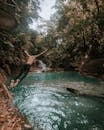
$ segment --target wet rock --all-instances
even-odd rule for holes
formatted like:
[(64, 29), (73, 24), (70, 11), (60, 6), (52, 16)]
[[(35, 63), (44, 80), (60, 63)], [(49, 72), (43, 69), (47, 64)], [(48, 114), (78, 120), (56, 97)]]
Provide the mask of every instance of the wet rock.
[(77, 94), (79, 93), (78, 90), (76, 90), (72, 88), (67, 88), (65, 89), (72, 93)]

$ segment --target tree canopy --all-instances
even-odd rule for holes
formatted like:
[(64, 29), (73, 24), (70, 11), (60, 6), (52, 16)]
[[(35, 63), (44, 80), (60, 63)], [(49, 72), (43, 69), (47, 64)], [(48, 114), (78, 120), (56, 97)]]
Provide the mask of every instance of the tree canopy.
[[(82, 65), (83, 60), (85, 65), (86, 63), (101, 58), (99, 59), (104, 58), (104, 5), (104, 1), (102, 0), (91, 0), (93, 1), (85, 0), (56, 0), (56, 3), (54, 7), (56, 11), (51, 17), (51, 19), (43, 23), (43, 27), (47, 26), (47, 32), (46, 30), (40, 34), (36, 30), (32, 32), (29, 28), (29, 23), (31, 23), (33, 18), (35, 19), (35, 20), (39, 18), (39, 15), (38, 10), (40, 10), (40, 1), (38, 0), (14, 0), (10, 1), (6, 0), (7, 4), (16, 6), (15, 7), (14, 14), (18, 23), (18, 25), (16, 29), (15, 28), (15, 32), (18, 32), (29, 33), (30, 37), (29, 43), (30, 45), (30, 41), (33, 45), (33, 49), (32, 47), (31, 52), (35, 53), (36, 49), (38, 51), (42, 49), (43, 47), (47, 47), (50, 48), (49, 54), (45, 57), (45, 60), (49, 66), (50, 67), (58, 68), (59, 67), (66, 69), (70, 69), (76, 68), (80, 70), (84, 70), (82, 68), (86, 66)], [(88, 59), (86, 61), (85, 55), (87, 55)], [(95, 64), (95, 61), (90, 63)], [(101, 59), (101, 64), (103, 64), (102, 60)], [(19, 36), (18, 37), (16, 33), (17, 40)], [(42, 24), (41, 27), (42, 29)]]

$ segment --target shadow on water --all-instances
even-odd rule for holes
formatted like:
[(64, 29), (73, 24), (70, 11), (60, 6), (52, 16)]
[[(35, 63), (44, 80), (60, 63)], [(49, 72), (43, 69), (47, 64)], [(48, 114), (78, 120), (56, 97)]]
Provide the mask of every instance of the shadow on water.
[(74, 81), (78, 83), (83, 81), (84, 82), (94, 85), (100, 85), (101, 81), (94, 78), (90, 78), (81, 76), (78, 74), (73, 72), (69, 73), (65, 72), (60, 72), (62, 73), (37, 73), (29, 74), (23, 81), (20, 85), (12, 90), (15, 95), (14, 103), (19, 107), (21, 112), (26, 115), (30, 122), (34, 127), (35, 130), (35, 126), (44, 130), (103, 130), (104, 126), (104, 100), (101, 98), (85, 96), (78, 96), (67, 91), (63, 88), (64, 83), (69, 84), (69, 80), (72, 85), (73, 85)]

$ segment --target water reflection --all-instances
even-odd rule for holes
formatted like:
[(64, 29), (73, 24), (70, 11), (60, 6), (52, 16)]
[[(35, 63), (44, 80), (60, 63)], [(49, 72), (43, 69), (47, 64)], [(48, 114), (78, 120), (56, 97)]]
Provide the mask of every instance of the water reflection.
[(79, 77), (75, 76), (75, 74), (71, 74), (74, 76), (73, 79), (69, 78), (69, 74), (67, 73), (62, 73), (62, 76), (58, 73), (52, 73), (54, 74), (48, 73), (43, 73), (45, 74), (40, 74), (34, 75), (36, 74), (30, 74), (22, 83), (22, 84), (13, 90), (15, 94), (15, 101), (16, 105), (20, 108), (21, 112), (25, 114), (31, 123), (34, 127), (37, 125), (37, 127), (41, 128), (44, 130), (103, 130), (104, 126), (104, 114), (103, 116), (104, 110), (104, 103), (103, 99), (98, 98), (90, 97), (77, 96), (65, 90), (64, 86), (69, 84), (74, 85), (81, 85), (82, 81), (86, 83), (88, 85), (97, 85), (97, 83), (101, 85), (100, 81), (94, 80), (96, 79), (85, 80), (85, 81), (81, 79), (78, 81)]

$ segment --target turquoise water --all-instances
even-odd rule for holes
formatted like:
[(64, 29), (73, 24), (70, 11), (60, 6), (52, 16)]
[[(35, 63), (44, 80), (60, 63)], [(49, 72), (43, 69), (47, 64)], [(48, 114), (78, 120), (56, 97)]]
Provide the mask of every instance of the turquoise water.
[(84, 96), (78, 96), (73, 94), (69, 92), (65, 89), (65, 86), (74, 85), (78, 86), (87, 84), (88, 85), (94, 86), (98, 85), (99, 87), (103, 85), (100, 80), (98, 80), (94, 78), (89, 78), (81, 76), (77, 73), (73, 72), (67, 73), (69, 72), (59, 72), (61, 73), (55, 72), (57, 73), (37, 73), (29, 74), (22, 82), (19, 86), (13, 89), (13, 92), (15, 96), (14, 102), (19, 108), (22, 113), (25, 114), (29, 121), (31, 123), (35, 130), (35, 127), (38, 127), (39, 129), (46, 130), (104, 130), (104, 99), (100, 98)]

